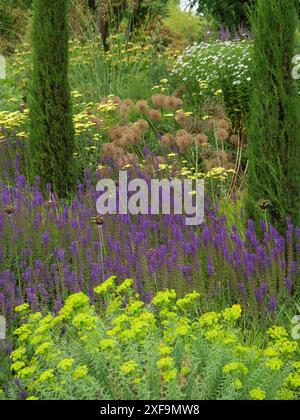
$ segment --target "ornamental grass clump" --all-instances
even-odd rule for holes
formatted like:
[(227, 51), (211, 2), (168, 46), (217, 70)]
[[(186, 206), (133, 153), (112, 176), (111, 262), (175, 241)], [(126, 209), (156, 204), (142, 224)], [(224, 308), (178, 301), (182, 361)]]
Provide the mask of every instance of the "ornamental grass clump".
[(21, 394), (23, 399), (60, 400), (78, 399), (83, 400), (163, 399), (202, 400), (295, 400), (299, 398), (300, 378), (298, 343), (290, 340), (285, 328), (273, 327), (268, 331), (268, 344), (263, 347), (245, 345), (245, 337), (240, 322), (243, 307), (235, 305), (220, 312), (203, 313), (200, 303), (200, 295), (196, 290), (179, 299), (175, 290), (168, 289), (157, 293), (149, 304), (145, 304), (133, 288), (134, 281), (129, 279), (117, 284), (116, 277), (111, 277), (94, 289), (96, 300), (93, 306), (85, 293), (77, 293), (68, 297), (57, 315), (30, 312), (29, 305), (23, 304), (15, 309), (22, 325), (14, 331), (16, 346), (11, 354), (11, 370), (16, 380), (8, 386), (9, 399)]

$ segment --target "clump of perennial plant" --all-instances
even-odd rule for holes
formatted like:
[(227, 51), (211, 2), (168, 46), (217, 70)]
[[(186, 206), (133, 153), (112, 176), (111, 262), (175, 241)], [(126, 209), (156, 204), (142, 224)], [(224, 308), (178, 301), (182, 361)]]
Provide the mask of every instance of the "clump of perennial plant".
[(10, 395), (15, 395), (21, 388), (24, 399), (78, 399), (82, 400), (135, 399), (256, 400), (299, 399), (300, 369), (298, 343), (290, 340), (284, 328), (274, 327), (269, 330), (269, 342), (267, 347), (246, 346), (242, 329), (239, 323), (242, 312), (241, 305), (235, 305), (220, 312), (203, 313), (199, 304), (200, 293), (194, 291), (181, 298), (177, 297), (175, 290), (167, 289), (156, 294), (150, 304), (145, 304), (133, 288), (134, 281), (129, 279), (117, 284), (116, 277), (111, 277), (94, 289), (97, 298), (96, 305), (91, 305), (89, 297), (81, 292), (68, 297), (61, 309), (56, 315), (30, 312), (27, 303), (15, 309), (23, 324), (13, 332), (18, 343), (11, 355), (11, 369), (15, 377), (15, 385), (11, 384)]
[(227, 113), (235, 125), (243, 124), (243, 119), (248, 114), (250, 97), (252, 89), (252, 61), (251, 57), (252, 47), (251, 41), (244, 39), (224, 42), (220, 41), (201, 43), (195, 43), (187, 48), (175, 64), (172, 74), (178, 84), (183, 84), (186, 88), (185, 98), (191, 102), (202, 106), (208, 98), (210, 100), (218, 98), (225, 104)]

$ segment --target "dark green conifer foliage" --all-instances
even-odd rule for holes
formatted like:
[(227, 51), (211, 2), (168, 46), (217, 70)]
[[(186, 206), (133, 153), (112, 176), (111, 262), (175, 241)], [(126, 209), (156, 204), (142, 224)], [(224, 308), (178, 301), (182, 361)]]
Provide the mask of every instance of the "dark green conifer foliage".
[(34, 0), (33, 5), (34, 14), (32, 35), (33, 55), (33, 69), (30, 102), (31, 127), (30, 132), (30, 152), (33, 174), (40, 176), (44, 188), (47, 183), (51, 183), (54, 191), (61, 197), (65, 197), (71, 190), (74, 180), (72, 163), (74, 147), (74, 128), (72, 118), (72, 111), (70, 91), (68, 79), (68, 42), (69, 38), (68, 29), (68, 0)]
[(295, 81), (292, 76), (292, 61), (295, 53), (294, 48), (295, 35), (297, 22), (296, 1), (292, 0), (257, 0), (257, 5), (251, 19), (254, 36), (254, 88), (249, 127), (249, 168), (247, 213), (257, 220), (261, 215), (260, 203), (267, 211), (269, 219), (283, 234), (285, 230), (287, 217), (291, 216), (295, 224), (299, 223), (300, 209), (300, 130), (299, 117), (300, 103)]

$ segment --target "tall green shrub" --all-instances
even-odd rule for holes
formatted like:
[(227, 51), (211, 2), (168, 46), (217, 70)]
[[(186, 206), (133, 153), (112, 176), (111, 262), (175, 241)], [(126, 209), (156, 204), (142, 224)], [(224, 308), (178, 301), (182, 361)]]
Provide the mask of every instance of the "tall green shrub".
[(59, 196), (66, 196), (73, 184), (73, 170), (72, 166), (74, 143), (74, 129), (73, 125), (71, 99), (68, 78), (68, 20), (67, 16), (68, 10), (68, 0), (34, 0), (33, 7), (34, 12), (32, 36), (33, 54), (33, 69), (30, 102), (31, 127), (30, 134), (30, 151), (33, 173), (41, 177), (42, 184), (51, 183), (54, 190)]
[(236, 28), (241, 24), (248, 24), (247, 7), (252, 0), (190, 0), (191, 6), (197, 6), (198, 13), (211, 13), (215, 17), (219, 24), (225, 25), (232, 29)]
[(294, 223), (298, 223), (300, 212), (300, 149), (299, 98), (292, 75), (292, 60), (294, 53), (295, 32), (297, 23), (296, 0), (257, 0), (257, 6), (251, 17), (254, 40), (254, 78), (253, 83), (254, 87), (249, 130), (249, 156), (248, 207), (249, 215), (258, 218), (260, 207), (268, 214), (277, 228), (284, 232), (287, 217), (291, 216)]

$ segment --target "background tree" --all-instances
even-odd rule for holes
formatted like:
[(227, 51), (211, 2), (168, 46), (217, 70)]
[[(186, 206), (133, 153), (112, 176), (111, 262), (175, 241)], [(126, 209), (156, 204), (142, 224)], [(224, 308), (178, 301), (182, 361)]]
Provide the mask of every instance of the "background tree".
[(196, 6), (199, 13), (209, 13), (213, 15), (221, 25), (224, 25), (230, 28), (235, 28), (239, 25), (248, 23), (247, 7), (251, 2), (251, 0), (191, 0), (191, 5), (195, 7)]
[(33, 0), (33, 23), (32, 36), (33, 58), (33, 69), (30, 102), (31, 127), (30, 134), (30, 154), (34, 174), (40, 176), (44, 187), (47, 183), (51, 183), (54, 190), (59, 196), (66, 196), (73, 184), (73, 167), (74, 131), (72, 117), (72, 111), (68, 77), (68, 39), (68, 0)]
[(254, 35), (254, 51), (253, 56), (254, 68), (253, 83), (254, 89), (251, 110), (249, 133), (249, 175), (248, 188), (249, 192), (248, 211), (250, 216), (259, 218), (259, 204), (269, 215), (271, 220), (281, 232), (285, 232), (286, 218), (290, 215), (295, 224), (299, 222), (300, 208), (300, 136), (299, 113), (299, 97), (292, 75), (292, 61), (294, 50), (295, 33), (297, 24), (296, 0), (257, 0), (257, 7), (251, 18), (252, 28)]

